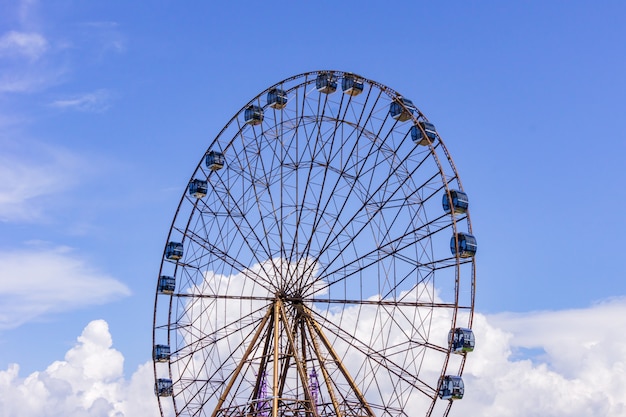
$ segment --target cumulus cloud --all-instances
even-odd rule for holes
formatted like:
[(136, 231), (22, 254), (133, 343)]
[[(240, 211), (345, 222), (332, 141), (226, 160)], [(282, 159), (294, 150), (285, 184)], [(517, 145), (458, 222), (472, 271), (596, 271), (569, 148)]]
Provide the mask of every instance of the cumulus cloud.
[(138, 416), (155, 417), (159, 415), (157, 403), (154, 396), (151, 364), (147, 363), (138, 367), (130, 379), (125, 379), (123, 372), (123, 355), (112, 347), (112, 341), (107, 322), (100, 320), (95, 320), (88, 324), (74, 347), (67, 352), (64, 360), (52, 363), (45, 371), (35, 372), (25, 377), (19, 377), (19, 365), (10, 365), (6, 371), (0, 371), (0, 415), (7, 417), (54, 417), (58, 416), (81, 417), (113, 417)]
[[(626, 415), (626, 332), (626, 298), (616, 298), (584, 309), (491, 315), (475, 314), (474, 325), (478, 348), (470, 354), (463, 373), (466, 388), (465, 397), (455, 403), (451, 415), (469, 415), (519, 417), (537, 416), (548, 417), (580, 417), (597, 416), (616, 417)], [(241, 352), (248, 346), (238, 344), (244, 340), (235, 330), (237, 326), (226, 327), (225, 316), (235, 312), (248, 319), (264, 312), (256, 303), (243, 303), (235, 309), (226, 300), (203, 304), (205, 299), (193, 299), (185, 310), (190, 314), (181, 319), (181, 323), (200, 323), (204, 328), (196, 333), (200, 326), (181, 326), (181, 334), (191, 349), (202, 345), (204, 334), (217, 334), (227, 327), (229, 336), (213, 343), (209, 362), (202, 354), (192, 359), (186, 351), (180, 350), (180, 358), (174, 358), (174, 389), (180, 388), (176, 369), (182, 370), (182, 377), (192, 377), (187, 370), (204, 380), (208, 376), (197, 372), (211, 372), (215, 360), (222, 368), (232, 369), (231, 357), (242, 357)], [(361, 308), (351, 307), (326, 317), (327, 322), (341, 323), (342, 329), (349, 334), (358, 333), (357, 339), (376, 345), (376, 336), (387, 330), (390, 341), (394, 339), (394, 333), (411, 326), (402, 320), (412, 317), (408, 312), (394, 317), (396, 324), (390, 324), (373, 305)], [(202, 288), (194, 287), (189, 292), (258, 295), (265, 291), (255, 287), (257, 281), (270, 282), (270, 278), (255, 269), (257, 279), (246, 283), (245, 273), (227, 277), (207, 272)], [(437, 311), (432, 315), (430, 342), (443, 347), (450, 324), (449, 312)], [(368, 361), (354, 349), (342, 359), (357, 383), (371, 374), (360, 374), (359, 365)], [(437, 380), (441, 365), (441, 358), (427, 356), (418, 373), (426, 380)], [(375, 390), (387, 394), (392, 386), (402, 386), (391, 377), (376, 375)], [(342, 356), (351, 350), (341, 340), (334, 339), (334, 349)], [(416, 398), (409, 402), (411, 409), (423, 409), (425, 403)], [(454, 374), (457, 368), (453, 365), (459, 358), (454, 354), (447, 373)], [(392, 356), (393, 348), (384, 351), (385, 346), (377, 346), (376, 351)], [(434, 415), (441, 415), (446, 403), (439, 402)], [(203, 314), (213, 314), (210, 320), (198, 319)], [(372, 394), (367, 386), (363, 391), (366, 396)], [(407, 371), (412, 364), (404, 364)], [(387, 346), (399, 345), (390, 342)]]
[[(465, 398), (454, 403), (450, 416), (464, 416), (468, 415), (518, 417), (587, 417), (591, 416), (618, 417), (626, 415), (626, 337), (621, 331), (626, 323), (626, 299), (615, 299), (585, 309), (514, 314), (476, 315), (474, 328), (477, 338), (477, 347), (468, 360), (463, 377), (465, 381)], [(149, 417), (159, 417), (158, 407), (153, 391), (154, 382), (151, 362), (139, 366), (129, 379), (123, 377), (123, 355), (113, 348), (107, 323), (97, 319), (88, 325), (63, 360), (52, 363), (46, 370), (21, 377), (18, 365), (10, 365), (6, 371), (0, 371), (0, 415), (8, 417), (85, 416), (120, 417), (141, 415)], [(542, 353), (538, 355), (523, 353), (522, 349), (533, 349)], [(170, 407), (170, 401), (163, 401), (164, 407)], [(417, 411), (410, 414), (418, 416), (425, 414)]]
[(129, 295), (130, 291), (124, 284), (90, 266), (86, 261), (80, 258), (69, 249), (62, 248), (32, 248), (20, 250), (5, 250), (0, 253), (0, 275), (3, 279), (3, 284), (0, 288), (0, 329), (12, 328), (51, 313), (74, 310), (88, 305), (101, 304)]
[[(465, 397), (454, 404), (451, 415), (479, 415), (489, 417), (526, 417), (530, 416), (555, 417), (584, 417), (593, 416), (618, 417), (626, 415), (626, 334), (622, 331), (626, 326), (626, 297), (601, 303), (585, 309), (492, 315), (475, 314), (474, 325), (478, 348), (469, 355), (463, 375), (465, 383)], [(359, 331), (380, 334), (375, 328), (384, 323), (373, 321), (374, 315), (367, 309), (346, 308), (342, 314), (342, 325), (348, 333), (353, 327)], [(431, 326), (431, 336), (436, 344), (445, 345), (444, 339), (450, 322), (448, 314), (434, 314)], [(429, 378), (423, 374), (435, 374), (442, 362), (426, 357), (419, 376)], [(354, 371), (366, 360), (355, 352), (345, 357), (344, 364)], [(377, 389), (384, 392), (397, 382), (377, 376)], [(428, 405), (416, 398), (410, 402), (410, 408), (422, 410)], [(442, 415), (444, 403), (435, 406), (435, 415)], [(340, 342), (333, 347), (339, 352), (348, 350)], [(351, 371), (353, 377), (359, 380), (359, 373)], [(456, 368), (452, 365), (447, 372), (453, 374)], [(217, 348), (214, 354), (221, 355), (221, 351)], [(204, 369), (203, 365), (189, 368)], [(390, 330), (399, 331), (392, 326), (387, 326)], [(240, 281), (235, 280), (235, 288)]]
[(468, 361), (464, 375), (466, 383), (466, 396), (456, 407), (468, 414), (507, 417), (536, 416), (573, 417), (596, 416), (618, 417), (626, 415), (626, 335), (623, 331), (626, 326), (626, 298), (618, 298), (583, 309), (495, 315), (486, 317), (478, 314), (474, 329), (477, 335), (477, 348)]

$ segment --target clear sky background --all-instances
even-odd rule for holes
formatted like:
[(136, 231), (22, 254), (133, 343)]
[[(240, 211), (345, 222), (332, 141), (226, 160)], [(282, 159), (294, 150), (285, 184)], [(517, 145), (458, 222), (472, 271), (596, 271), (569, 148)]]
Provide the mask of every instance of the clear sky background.
[[(0, 353), (0, 416), (77, 415), (155, 415), (150, 359), (154, 293), (163, 247), (180, 196), (210, 141), (241, 107), (266, 87), (292, 75), (320, 69), (351, 71), (380, 82), (409, 97), (433, 121), (452, 155), (470, 199), (473, 228), (479, 244), (477, 259), (477, 350), (467, 364), (467, 397), (453, 407), (452, 415), (479, 412), (486, 416), (626, 416), (626, 321), (625, 192), (626, 122), (626, 3), (619, 1), (509, 1), (285, 2), (75, 1), (0, 0)], [(16, 399), (38, 397), (42, 408), (29, 408)], [(144, 394), (151, 405), (138, 404)]]

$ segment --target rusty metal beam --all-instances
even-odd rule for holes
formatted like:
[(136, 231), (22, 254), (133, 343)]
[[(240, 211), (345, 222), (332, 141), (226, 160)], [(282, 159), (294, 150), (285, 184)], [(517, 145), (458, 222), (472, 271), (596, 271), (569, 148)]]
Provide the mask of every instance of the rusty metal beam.
[(247, 359), (255, 346), (257, 341), (263, 330), (268, 319), (271, 315), (273, 310), (269, 307), (244, 354), (224, 391), (220, 397), (214, 410), (211, 417), (216, 417), (217, 413), (221, 408), (225, 400), (227, 395), (230, 391), (233, 386), (243, 367)]

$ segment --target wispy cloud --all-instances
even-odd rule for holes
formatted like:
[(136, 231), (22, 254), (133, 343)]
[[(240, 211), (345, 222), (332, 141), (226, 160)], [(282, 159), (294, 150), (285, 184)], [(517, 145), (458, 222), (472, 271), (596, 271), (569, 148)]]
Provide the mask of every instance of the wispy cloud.
[(63, 247), (47, 248), (36, 247), (17, 250), (5, 250), (0, 253), (0, 274), (3, 284), (0, 288), (0, 329), (14, 328), (28, 321), (35, 320), (50, 314), (78, 309), (86, 306), (101, 304), (130, 295), (130, 290), (121, 282), (89, 265), (90, 264), (68, 248)]
[(25, 140), (20, 144), (0, 140), (0, 221), (34, 222), (42, 220), (44, 216), (45, 197), (65, 191), (75, 185), (80, 177), (79, 173), (85, 171), (85, 164), (78, 155), (61, 148), (53, 148), (38, 142)]
[(16, 5), (17, 7), (17, 14), (21, 23), (26, 26), (32, 26), (38, 19), (39, 0), (19, 0)]
[(39, 91), (59, 82), (65, 72), (64, 65), (54, 62), (54, 49), (46, 37), (40, 33), (31, 31), (10, 31), (0, 35), (0, 64), (4, 68), (0, 73), (0, 93), (31, 93)]
[(15, 68), (11, 69), (0, 75), (0, 93), (31, 93), (40, 91), (53, 85), (62, 78), (65, 71), (63, 68), (36, 68), (25, 66), (26, 67)]
[(101, 89), (93, 92), (84, 94), (71, 96), (66, 98), (53, 101), (50, 105), (56, 108), (68, 110), (74, 110), (88, 112), (100, 113), (105, 111), (110, 107), (113, 96), (108, 90)]
[[(43, 91), (52, 86), (70, 82), (80, 72), (82, 63), (89, 61), (101, 63), (112, 53), (116, 55), (127, 51), (127, 38), (119, 28), (119, 23), (112, 21), (93, 21), (78, 24), (79, 32), (69, 32), (60, 28), (46, 32), (43, 29), (51, 26), (45, 24), (44, 14), (40, 12), (40, 2), (36, 0), (20, 0), (6, 9), (7, 14), (17, 16), (15, 23), (16, 27), (0, 34), (0, 94), (30, 94)], [(60, 98), (55, 104), (60, 107), (71, 107), (85, 111), (102, 111), (108, 107), (108, 102), (103, 95), (108, 94), (103, 90), (99, 90), (94, 93), (89, 93), (81, 97)], [(72, 23), (72, 28), (76, 29), (77, 25)]]
[(40, 33), (31, 33), (14, 31), (10, 31), (1, 36), (0, 37), (0, 57), (4, 58), (9, 57), (25, 57), (31, 60), (37, 60), (48, 50), (48, 42)]
[(85, 36), (93, 42), (93, 52), (97, 53), (98, 59), (102, 59), (111, 52), (117, 54), (126, 52), (127, 48), (127, 39), (123, 32), (120, 29), (119, 23), (112, 21), (92, 21), (81, 23), (81, 26), (86, 29)]

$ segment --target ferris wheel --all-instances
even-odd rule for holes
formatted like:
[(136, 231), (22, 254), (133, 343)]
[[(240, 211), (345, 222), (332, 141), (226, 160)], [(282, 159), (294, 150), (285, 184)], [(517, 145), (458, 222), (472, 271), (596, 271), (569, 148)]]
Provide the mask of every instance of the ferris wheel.
[(157, 284), (153, 328), (155, 390), (162, 416), (241, 417), (379, 417), (448, 415), (453, 402), (463, 397), (465, 388), (461, 377), (468, 353), (474, 349), (473, 325), (476, 240), (472, 234), (467, 197), (453, 162), (436, 129), (411, 100), (387, 86), (352, 73), (337, 71), (316, 71), (293, 76), (267, 88), (245, 105), (210, 142), (183, 193), (166, 241)]

